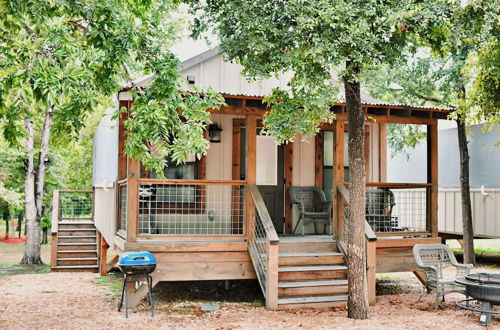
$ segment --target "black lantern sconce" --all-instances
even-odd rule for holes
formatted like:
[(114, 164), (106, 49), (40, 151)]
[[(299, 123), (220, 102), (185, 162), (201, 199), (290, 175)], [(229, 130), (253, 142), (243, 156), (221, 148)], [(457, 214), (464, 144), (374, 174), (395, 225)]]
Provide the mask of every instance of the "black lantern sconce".
[(209, 140), (212, 143), (220, 143), (221, 141), (221, 136), (222, 128), (216, 123), (212, 123), (214, 124), (210, 124), (208, 128)]

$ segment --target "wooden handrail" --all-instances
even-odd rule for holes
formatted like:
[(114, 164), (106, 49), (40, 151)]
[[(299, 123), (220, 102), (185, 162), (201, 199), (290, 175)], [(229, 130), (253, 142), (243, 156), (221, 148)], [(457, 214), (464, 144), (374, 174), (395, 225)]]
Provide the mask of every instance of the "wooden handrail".
[(246, 185), (248, 181), (244, 180), (189, 180), (169, 179), (165, 180), (157, 179), (146, 178), (142, 178), (137, 180), (140, 185), (140, 183), (147, 184), (160, 184), (183, 185)]
[(261, 220), (267, 237), (271, 245), (279, 244), (279, 238), (277, 234), (273, 224), (262, 197), (257, 185), (253, 184), (249, 184), (249, 189), (255, 205), (255, 208), (257, 211)]
[[(370, 187), (391, 188), (398, 189), (411, 188), (426, 188), (431, 187), (431, 183), (402, 183), (382, 182), (367, 182), (365, 183), (366, 187)], [(348, 182), (343, 182), (342, 184), (338, 184), (338, 186), (347, 186), (351, 184)]]
[(93, 190), (59, 190), (59, 193), (93, 193)]
[(59, 201), (60, 201), (59, 196), (60, 191), (55, 189), (53, 193), (52, 210), (51, 229), (51, 233), (56, 233), (58, 232), (59, 212), (59, 206), (60, 208)]
[[(373, 231), (371, 227), (365, 219), (365, 236), (368, 241), (376, 241), (377, 237)], [(339, 192), (347, 203), (349, 203), (349, 193), (347, 189), (344, 185), (338, 184), (337, 187), (338, 192)]]
[(377, 241), (377, 236), (376, 236), (368, 222), (367, 222), (365, 218), (365, 236), (368, 241)]
[(337, 189), (347, 203), (349, 203), (349, 193), (345, 185), (341, 184), (338, 184), (337, 187)]

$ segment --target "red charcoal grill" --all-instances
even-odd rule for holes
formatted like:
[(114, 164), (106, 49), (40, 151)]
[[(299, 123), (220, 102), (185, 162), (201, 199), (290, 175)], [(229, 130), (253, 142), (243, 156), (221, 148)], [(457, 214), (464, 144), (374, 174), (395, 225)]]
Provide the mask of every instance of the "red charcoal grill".
[[(472, 298), (460, 300), (455, 304), (460, 308), (481, 313), (480, 318), (480, 324), (484, 326), (489, 326), (492, 322), (492, 315), (496, 315), (500, 314), (500, 311), (494, 309), (494, 305), (500, 305), (500, 274), (484, 273), (479, 273), (477, 274), (470, 274), (465, 277), (457, 279), (456, 282), (465, 286), (467, 296), (473, 297)], [(476, 302), (477, 306), (470, 306), (470, 302)]]

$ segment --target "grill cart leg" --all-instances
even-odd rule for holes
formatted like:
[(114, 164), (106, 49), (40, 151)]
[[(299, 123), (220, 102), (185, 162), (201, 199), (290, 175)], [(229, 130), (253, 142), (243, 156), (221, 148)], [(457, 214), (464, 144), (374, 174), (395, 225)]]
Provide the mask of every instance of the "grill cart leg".
[(123, 304), (124, 298), (125, 289), (126, 285), (126, 277), (124, 276), (123, 286), (122, 289), (120, 302), (118, 304), (118, 310), (120, 313)]
[[(486, 312), (481, 312), (480, 317), (480, 325), (484, 326), (488, 326), (491, 325), (492, 321), (492, 316), (490, 313)], [(481, 309), (485, 311), (491, 311), (492, 309), (490, 302), (486, 301), (485, 300)]]
[(149, 303), (152, 317), (154, 317), (154, 304), (152, 296), (152, 277), (149, 275), (147, 275), (146, 278), (147, 279)]

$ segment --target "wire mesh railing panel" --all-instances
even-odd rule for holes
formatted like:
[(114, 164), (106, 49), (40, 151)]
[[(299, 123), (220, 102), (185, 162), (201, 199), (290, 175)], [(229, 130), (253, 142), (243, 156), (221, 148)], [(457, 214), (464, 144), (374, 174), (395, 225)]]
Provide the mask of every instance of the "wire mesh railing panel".
[(61, 191), (59, 195), (59, 219), (64, 220), (91, 220), (93, 216), (93, 192), (89, 191), (73, 191), (69, 192)]
[(243, 235), (244, 198), (244, 186), (228, 184), (150, 184), (140, 183), (139, 188), (139, 216), (138, 233), (154, 235)]
[(426, 231), (427, 203), (426, 193), (428, 188), (373, 188), (371, 187), (366, 189), (366, 219), (372, 228), (374, 232), (402, 232), (413, 231), (415, 232)]
[(348, 251), (347, 246), (348, 248), (349, 224), (349, 218), (348, 214), (349, 210), (349, 206), (346, 200), (339, 193), (339, 201), (338, 205), (340, 209), (337, 214), (339, 215), (338, 224), (339, 228), (337, 228), (337, 239), (340, 244), (341, 249), (344, 254), (346, 259), (348, 258)]
[(267, 263), (269, 255), (268, 246), (266, 238), (266, 232), (263, 225), (262, 220), (257, 212), (256, 212), (253, 229), (249, 238), (249, 248), (257, 275), (259, 277), (260, 283), (265, 294), (266, 289), (265, 287), (267, 275)]
[(120, 186), (119, 198), (120, 216), (119, 229), (120, 229), (126, 232), (127, 228), (127, 216), (128, 212), (127, 207), (127, 185), (125, 184)]

